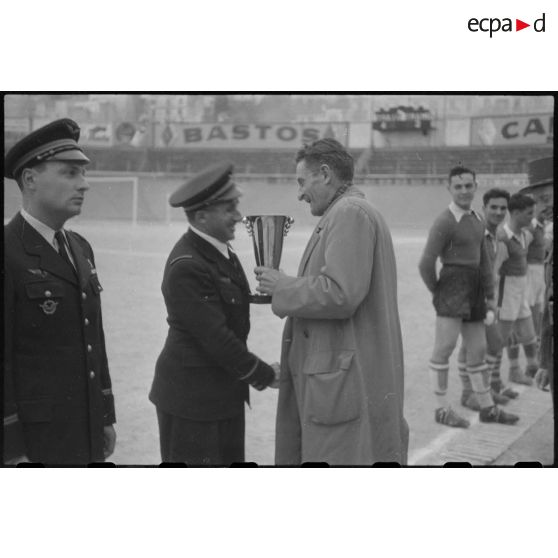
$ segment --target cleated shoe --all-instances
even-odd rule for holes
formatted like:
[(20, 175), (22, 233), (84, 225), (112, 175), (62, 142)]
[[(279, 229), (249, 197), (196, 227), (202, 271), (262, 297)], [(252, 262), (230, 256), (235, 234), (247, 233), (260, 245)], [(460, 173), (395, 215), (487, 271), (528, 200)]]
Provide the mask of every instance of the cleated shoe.
[[(495, 404), (500, 405), (504, 405), (510, 402), (510, 398), (504, 394), (504, 392), (499, 393), (493, 390), (491, 390), (491, 395), (493, 400)], [(513, 392), (516, 393), (518, 392)]]
[(512, 387), (507, 387), (500, 392), (501, 394), (509, 399), (516, 399), (519, 395), (519, 393), (511, 388)]
[(464, 428), (468, 428), (470, 424), (469, 421), (459, 416), (450, 406), (446, 408), (439, 408), (435, 410), (435, 421), (441, 424), (446, 425), (452, 427)]
[(504, 411), (495, 405), (487, 408), (482, 408), (479, 414), (479, 418), (480, 422), (487, 423), (496, 423), (509, 425), (513, 425), (519, 420), (519, 416)]
[(533, 384), (533, 379), (524, 374), (519, 367), (509, 368), (509, 381), (519, 384), (530, 386)]
[(472, 410), (476, 411), (480, 411), (480, 405), (474, 393), (467, 393), (463, 392), (461, 399), (461, 405)]
[(491, 389), (493, 393), (495, 392), (500, 394), (510, 399), (514, 399), (518, 397), (519, 393), (511, 388), (504, 386), (503, 382), (499, 379), (491, 382)]

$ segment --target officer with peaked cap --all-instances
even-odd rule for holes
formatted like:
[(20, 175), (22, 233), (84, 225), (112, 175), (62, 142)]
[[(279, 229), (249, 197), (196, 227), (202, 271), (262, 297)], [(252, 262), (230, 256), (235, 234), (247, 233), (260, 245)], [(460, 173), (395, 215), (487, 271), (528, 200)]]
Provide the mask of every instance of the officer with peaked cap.
[(162, 290), (167, 310), (169, 329), (165, 344), (156, 364), (154, 379), (149, 397), (156, 407), (159, 427), (161, 456), (163, 462), (183, 462), (193, 465), (226, 465), (244, 461), (244, 405), (249, 399), (249, 385), (259, 390), (271, 385), (275, 386), (278, 365), (268, 365), (248, 350), (246, 343), (250, 327), (249, 314), (249, 286), (239, 261), (228, 243), (234, 238), (236, 224), (242, 219), (237, 207), (241, 195), (232, 178), (233, 165), (229, 163), (218, 163), (199, 173), (175, 191), (168, 200), (173, 207), (183, 207), (190, 225), (189, 230), (180, 238), (170, 253), (164, 271)]
[(104, 461), (113, 452), (116, 438), (114, 427), (115, 416), (102, 322), (100, 295), (102, 289), (96, 270), (92, 248), (82, 236), (64, 228), (65, 221), (80, 213), (88, 185), (84, 177), (84, 166), (90, 162), (78, 144), (80, 130), (75, 121), (65, 118), (51, 123), (31, 133), (13, 146), (5, 156), (5, 177), (16, 181), (22, 193), (22, 208), (5, 227), (4, 328), (4, 464), (13, 464), (28, 461), (50, 464), (85, 464)]
[(540, 367), (535, 377), (536, 385), (544, 390), (549, 384), (555, 407), (555, 388), (556, 384), (555, 377), (553, 355), (553, 277), (552, 273), (553, 267), (553, 228), (554, 162), (553, 157), (546, 157), (528, 162), (528, 172), (529, 184), (519, 191), (531, 195), (536, 201), (536, 214), (544, 217), (546, 226), (545, 231), (546, 246), (545, 269), (545, 292), (543, 314), (541, 330), (540, 359)]

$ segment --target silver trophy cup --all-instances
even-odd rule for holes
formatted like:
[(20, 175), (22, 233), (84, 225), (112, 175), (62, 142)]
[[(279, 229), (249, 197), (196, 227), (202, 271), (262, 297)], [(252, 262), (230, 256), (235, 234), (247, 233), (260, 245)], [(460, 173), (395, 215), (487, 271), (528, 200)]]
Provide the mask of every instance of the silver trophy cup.
[[(249, 234), (252, 238), (256, 262), (257, 266), (264, 266), (276, 269), (280, 269), (279, 268), (283, 245), (283, 240), (295, 219), (282, 215), (251, 215), (243, 218), (244, 225), (245, 224)], [(271, 303), (272, 296), (255, 294), (250, 296), (250, 302), (260, 304)]]

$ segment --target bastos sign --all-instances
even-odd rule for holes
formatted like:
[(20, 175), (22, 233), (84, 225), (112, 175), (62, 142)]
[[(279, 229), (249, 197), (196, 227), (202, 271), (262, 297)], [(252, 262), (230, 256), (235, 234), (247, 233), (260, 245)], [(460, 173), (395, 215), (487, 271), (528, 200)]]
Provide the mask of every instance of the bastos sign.
[(213, 148), (236, 149), (296, 149), (311, 141), (326, 137), (334, 138), (344, 145), (348, 146), (348, 134), (349, 126), (347, 122), (315, 122), (310, 123), (253, 123), (249, 124), (227, 123), (201, 124), (165, 123), (156, 125), (155, 146), (161, 148), (200, 148), (204, 149)]
[(475, 146), (484, 145), (496, 145), (507, 146), (525, 144), (547, 144), (553, 142), (553, 117), (550, 113), (542, 115), (530, 115), (499, 117), (473, 118), (471, 129), (471, 144)]

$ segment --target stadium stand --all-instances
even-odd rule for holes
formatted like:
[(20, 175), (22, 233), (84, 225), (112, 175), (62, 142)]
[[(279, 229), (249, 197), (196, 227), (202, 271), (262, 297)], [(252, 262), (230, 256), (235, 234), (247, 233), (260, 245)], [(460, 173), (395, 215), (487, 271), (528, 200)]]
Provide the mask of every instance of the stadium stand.
[[(139, 172), (174, 173), (193, 173), (220, 159), (228, 159), (234, 163), (236, 171), (243, 174), (290, 175), (294, 169), (294, 152), (287, 150), (256, 150), (192, 149), (188, 150), (168, 149), (142, 149), (115, 147), (111, 149), (95, 148), (87, 148), (92, 160), (91, 170), (125, 172), (134, 174)], [(550, 145), (511, 147), (426, 148), (419, 149), (384, 148), (371, 151), (366, 166), (367, 174), (425, 175), (445, 175), (450, 167), (460, 164), (473, 168), (479, 173), (504, 173), (509, 174), (526, 172), (527, 161), (540, 157), (551, 156), (554, 148)], [(362, 151), (354, 150), (352, 154), (357, 159), (362, 155)]]

